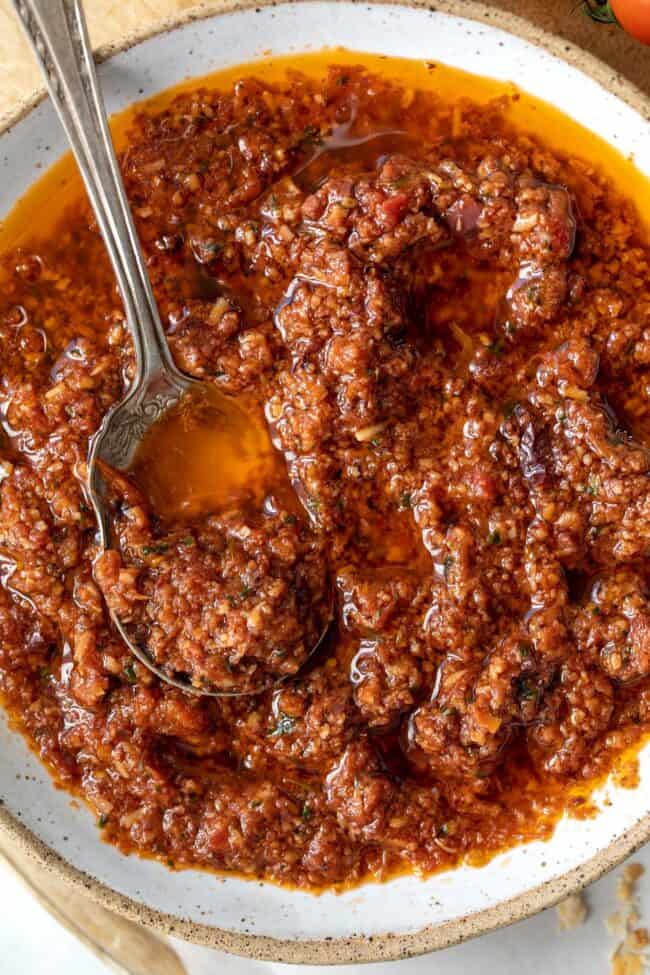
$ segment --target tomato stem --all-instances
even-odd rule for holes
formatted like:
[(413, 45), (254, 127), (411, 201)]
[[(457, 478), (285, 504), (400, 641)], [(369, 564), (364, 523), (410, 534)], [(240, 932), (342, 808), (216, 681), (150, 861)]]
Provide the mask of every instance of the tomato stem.
[(609, 0), (584, 0), (583, 4), (583, 8), (588, 15), (592, 19), (597, 22), (602, 23), (614, 24), (618, 23), (615, 15), (611, 7)]

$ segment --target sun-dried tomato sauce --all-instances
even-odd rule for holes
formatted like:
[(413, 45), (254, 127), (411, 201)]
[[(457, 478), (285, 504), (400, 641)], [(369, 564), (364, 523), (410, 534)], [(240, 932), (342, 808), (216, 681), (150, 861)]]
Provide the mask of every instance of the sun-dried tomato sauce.
[[(263, 498), (256, 483), (217, 512), (155, 512), (141, 480), (114, 513), (121, 550), (97, 561), (95, 527), (83, 493), (88, 440), (134, 370), (132, 352), (112, 274), (93, 220), (65, 163), (42, 186), (63, 188), (36, 233), (27, 222), (46, 197), (42, 187), (21, 203), (1, 233), (0, 345), (4, 427), (0, 495), (0, 685), (9, 713), (63, 786), (83, 796), (97, 813), (104, 835), (127, 851), (314, 888), (486, 860), (496, 850), (549, 833), (563, 810), (590, 809), (589, 788), (644, 736), (650, 716), (650, 616), (647, 557), (650, 540), (648, 385), (650, 318), (647, 235), (629, 192), (645, 185), (630, 164), (551, 109), (507, 86), (472, 79), (442, 67), (334, 52), (239, 68), (158, 99), (119, 126), (124, 177), (172, 352), (181, 369), (248, 404), (275, 473)], [(299, 677), (259, 696), (216, 700), (192, 698), (163, 685), (132, 659), (109, 626), (104, 600), (127, 616), (156, 653), (228, 672), (243, 659), (299, 660), (328, 587), (336, 591), (335, 627)]]

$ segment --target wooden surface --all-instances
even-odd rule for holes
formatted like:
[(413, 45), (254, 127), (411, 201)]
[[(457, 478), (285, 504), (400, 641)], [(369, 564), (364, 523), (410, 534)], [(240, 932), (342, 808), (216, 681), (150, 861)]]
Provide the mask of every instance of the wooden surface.
[[(593, 23), (582, 11), (579, 0), (495, 0), (491, 5), (516, 14), (589, 50), (650, 95), (650, 49), (632, 40), (616, 27)], [(146, 30), (149, 25), (172, 16), (177, 11), (186, 11), (201, 5), (199, 0), (84, 0), (94, 46), (108, 46), (118, 37), (127, 35), (136, 30)], [(40, 81), (37, 68), (11, 8), (11, 0), (0, 0), (0, 120), (30, 92), (39, 86)]]
[(118, 975), (187, 975), (186, 969), (169, 943), (139, 925), (113, 914), (76, 890), (72, 889), (40, 866), (17, 848), (9, 848), (0, 838), (0, 862), (6, 865), (31, 893), (34, 898), (63, 926)]

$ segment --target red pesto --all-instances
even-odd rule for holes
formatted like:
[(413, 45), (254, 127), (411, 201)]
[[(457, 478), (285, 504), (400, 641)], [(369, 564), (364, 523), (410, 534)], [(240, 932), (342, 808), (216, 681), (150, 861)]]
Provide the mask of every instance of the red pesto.
[[(0, 686), (10, 714), (64, 787), (83, 796), (96, 811), (106, 836), (125, 850), (315, 889), (385, 877), (399, 870), (434, 871), (549, 833), (563, 810), (590, 809), (589, 790), (647, 732), (650, 719), (649, 474), (650, 303), (647, 242), (636, 210), (592, 164), (565, 156), (510, 125), (506, 98), (480, 105), (393, 83), (384, 76), (336, 63), (323, 86), (302, 76), (262, 84), (246, 76), (228, 91), (188, 89), (163, 108), (135, 117), (121, 164), (172, 350), (181, 369), (240, 397), (268, 419), (282, 474), (270, 498), (242, 497), (236, 508), (211, 516), (155, 519), (136, 485), (115, 514), (122, 552), (93, 572), (95, 529), (82, 492), (88, 440), (133, 368), (132, 352), (104, 249), (84, 203), (73, 204), (44, 240), (5, 254), (0, 271), (3, 416), (0, 551), (6, 565), (0, 597)], [(278, 619), (292, 648), (309, 639), (309, 613), (331, 583), (337, 593), (336, 628), (302, 678), (250, 699), (196, 700), (163, 685), (131, 659), (110, 629), (102, 596), (128, 609), (143, 635), (155, 633), (161, 657), (178, 652), (228, 670), (237, 654), (274, 654)]]

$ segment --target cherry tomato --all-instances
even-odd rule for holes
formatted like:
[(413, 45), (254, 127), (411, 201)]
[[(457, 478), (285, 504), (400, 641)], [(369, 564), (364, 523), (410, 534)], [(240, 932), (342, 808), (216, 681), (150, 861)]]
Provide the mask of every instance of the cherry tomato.
[(650, 45), (650, 0), (585, 0), (586, 11), (594, 20), (604, 23), (618, 23), (623, 29), (642, 43)]
[(624, 30), (643, 43), (650, 45), (650, 0), (610, 0), (610, 5), (617, 20)]

